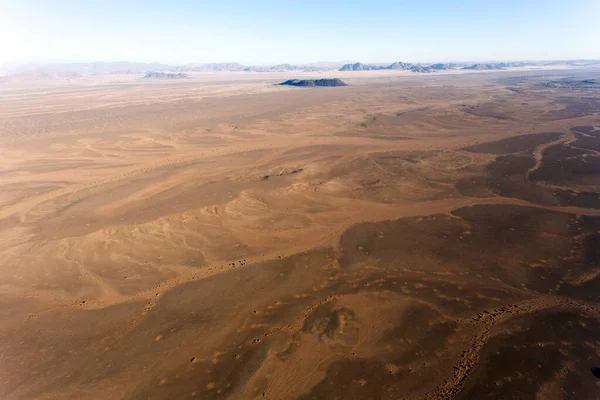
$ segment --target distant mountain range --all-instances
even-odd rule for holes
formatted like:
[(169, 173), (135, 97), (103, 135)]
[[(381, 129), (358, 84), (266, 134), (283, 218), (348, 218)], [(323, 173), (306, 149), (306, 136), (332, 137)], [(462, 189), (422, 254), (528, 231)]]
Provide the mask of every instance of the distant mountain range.
[(233, 71), (242, 71), (247, 67), (243, 65), (236, 62), (232, 62), (230, 63), (221, 63), (193, 64), (188, 64), (177, 66), (172, 66), (167, 68), (163, 68), (163, 70), (169, 70), (181, 72), (210, 72)]
[(42, 78), (47, 77), (77, 76), (84, 76), (106, 74), (144, 74), (151, 72), (185, 73), (194, 72), (273, 72), (296, 71), (325, 71), (338, 70), (344, 62), (322, 62), (302, 65), (282, 64), (262, 66), (249, 66), (234, 62), (226, 63), (195, 63), (176, 65), (157, 63), (117, 62), (93, 62), (91, 63), (65, 63), (43, 64), (8, 65), (0, 66), (0, 75), (18, 75)]
[(309, 64), (245, 65), (236, 62), (220, 63), (194, 63), (174, 65), (160, 63), (114, 62), (69, 63), (10, 65), (0, 65), (0, 75), (11, 76), (17, 75), (27, 78), (52, 79), (57, 78), (76, 79), (92, 75), (109, 74), (145, 74), (149, 72), (181, 73), (200, 72), (248, 72), (325, 71), (336, 71), (404, 70), (422, 73), (446, 70), (492, 70), (532, 66), (581, 66), (600, 65), (600, 60), (568, 60), (564, 61), (528, 62), (517, 61), (513, 62), (487, 63), (437, 63), (425, 64), (401, 62), (394, 62), (390, 64), (375, 64), (332, 62), (322, 62)]
[(469, 66), (465, 66), (461, 68), (464, 70), (496, 70), (506, 68), (509, 66), (506, 63), (490, 64), (477, 63)]
[[(444, 70), (495, 70), (512, 67), (516, 67), (552, 65), (559, 65), (559, 63), (546, 63), (520, 62), (482, 63), (468, 64), (446, 63), (420, 64), (415, 64), (403, 62), (395, 62), (389, 65), (366, 64), (358, 63), (350, 63), (342, 66), (338, 71), (356, 71), (379, 70), (409, 70), (413, 72), (423, 73)], [(597, 61), (588, 61), (587, 64), (598, 63)], [(560, 62), (564, 64), (569, 62)]]
[(186, 79), (190, 77), (188, 74), (179, 72), (179, 73), (157, 72), (149, 72), (145, 74), (144, 79)]
[(346, 64), (342, 66), (339, 70), (340, 71), (358, 71), (371, 70), (375, 70), (382, 69), (382, 67), (371, 65), (359, 63), (356, 63), (352, 64)]

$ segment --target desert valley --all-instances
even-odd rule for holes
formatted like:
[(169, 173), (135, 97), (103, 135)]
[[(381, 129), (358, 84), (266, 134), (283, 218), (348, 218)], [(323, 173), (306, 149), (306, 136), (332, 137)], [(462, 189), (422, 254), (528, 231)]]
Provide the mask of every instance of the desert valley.
[(599, 398), (600, 386), (589, 367), (600, 364), (600, 76), (599, 67), (547, 67), (481, 71), (477, 68), (422, 74), (391, 69), (362, 71), (188, 72), (183, 80), (138, 74), (0, 81), (0, 397), (4, 399), (216, 399)]

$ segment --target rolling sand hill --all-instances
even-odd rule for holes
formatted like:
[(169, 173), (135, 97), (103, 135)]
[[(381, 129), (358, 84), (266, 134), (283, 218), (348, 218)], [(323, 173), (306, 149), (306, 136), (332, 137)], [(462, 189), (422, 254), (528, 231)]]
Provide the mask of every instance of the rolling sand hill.
[[(347, 89), (305, 90), (277, 85), (290, 73), (207, 75), (174, 81), (67, 81), (21, 86), (11, 81), (0, 88), (0, 314), (0, 397), (4, 399), (222, 399), (281, 399), (598, 398), (598, 382), (588, 369), (600, 363), (600, 116), (600, 102), (595, 85), (576, 83), (598, 79), (597, 71), (555, 71), (425, 74), (393, 71), (346, 73)], [(298, 73), (298, 79), (315, 79), (314, 75)]]

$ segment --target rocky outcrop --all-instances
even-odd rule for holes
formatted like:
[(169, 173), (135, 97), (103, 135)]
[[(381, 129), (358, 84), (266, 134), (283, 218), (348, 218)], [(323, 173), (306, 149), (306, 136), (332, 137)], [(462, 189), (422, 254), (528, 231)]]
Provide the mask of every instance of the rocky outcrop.
[(278, 84), (280, 85), (297, 86), (304, 87), (312, 87), (317, 86), (330, 87), (347, 86), (347, 84), (341, 80), (337, 78), (331, 79), (325, 79), (309, 80), (305, 80), (291, 79)]

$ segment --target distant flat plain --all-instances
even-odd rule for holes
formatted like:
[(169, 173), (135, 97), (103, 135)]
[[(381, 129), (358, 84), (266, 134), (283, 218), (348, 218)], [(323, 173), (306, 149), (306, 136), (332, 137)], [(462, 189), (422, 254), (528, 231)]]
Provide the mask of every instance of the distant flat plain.
[[(598, 398), (600, 386), (588, 369), (600, 362), (600, 88), (569, 83), (600, 78), (599, 69), (540, 69), (418, 75), (393, 71), (194, 74), (191, 79), (146, 81), (137, 76), (108, 75), (70, 80), (0, 81), (0, 397), (7, 399), (172, 399), (195, 398), (273, 399), (526, 398)], [(274, 85), (289, 78), (341, 78), (348, 87), (300, 88)]]

